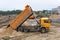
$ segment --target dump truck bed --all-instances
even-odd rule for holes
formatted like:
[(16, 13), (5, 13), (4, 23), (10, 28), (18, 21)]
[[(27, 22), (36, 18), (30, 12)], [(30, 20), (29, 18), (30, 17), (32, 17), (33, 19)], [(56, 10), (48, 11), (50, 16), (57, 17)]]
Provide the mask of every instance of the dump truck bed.
[(11, 21), (9, 25), (10, 25), (11, 28), (15, 29), (19, 26), (24, 23), (25, 19), (26, 21), (28, 17), (29, 18), (32, 14), (32, 10), (30, 6), (26, 6), (23, 12), (20, 13), (15, 19)]

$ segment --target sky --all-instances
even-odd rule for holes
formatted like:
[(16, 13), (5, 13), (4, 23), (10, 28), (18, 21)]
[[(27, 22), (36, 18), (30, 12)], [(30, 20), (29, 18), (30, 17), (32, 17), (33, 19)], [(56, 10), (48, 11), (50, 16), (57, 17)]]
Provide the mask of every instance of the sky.
[(55, 8), (59, 6), (60, 6), (60, 0), (0, 0), (0, 10), (23, 10), (24, 8), (27, 4), (30, 5), (33, 10), (52, 10), (50, 9)]

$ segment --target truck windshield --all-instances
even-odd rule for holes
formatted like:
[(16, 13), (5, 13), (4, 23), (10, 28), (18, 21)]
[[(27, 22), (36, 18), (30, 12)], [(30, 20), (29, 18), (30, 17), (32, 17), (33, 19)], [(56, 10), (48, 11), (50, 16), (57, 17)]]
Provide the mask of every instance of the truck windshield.
[(50, 23), (50, 20), (44, 20), (44, 23)]

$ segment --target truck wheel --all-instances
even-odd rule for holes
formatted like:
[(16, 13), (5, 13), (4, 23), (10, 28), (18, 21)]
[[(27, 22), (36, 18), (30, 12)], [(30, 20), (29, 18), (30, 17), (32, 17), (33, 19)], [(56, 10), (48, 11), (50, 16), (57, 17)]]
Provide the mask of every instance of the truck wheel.
[(21, 27), (20, 27), (16, 30), (23, 32), (23, 28)]
[(29, 32), (29, 30), (28, 29), (24, 29), (24, 32)]
[(46, 33), (46, 28), (42, 27), (40, 30), (41, 33)]

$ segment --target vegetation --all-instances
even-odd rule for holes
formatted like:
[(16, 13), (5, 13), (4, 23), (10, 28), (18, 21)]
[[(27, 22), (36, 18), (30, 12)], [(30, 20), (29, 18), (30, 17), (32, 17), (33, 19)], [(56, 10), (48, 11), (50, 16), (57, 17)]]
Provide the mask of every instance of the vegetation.
[(0, 15), (7, 15), (14, 14), (18, 14), (22, 11), (20, 10), (14, 10), (10, 11), (0, 11)]
[[(0, 11), (0, 15), (9, 15), (14, 14), (18, 14), (22, 12), (22, 10), (14, 10), (10, 11)], [(48, 10), (45, 10), (41, 11), (33, 11), (40, 17), (45, 16), (49, 16), (50, 14), (49, 15)]]
[[(41, 11), (35, 11), (38, 16), (39, 17), (43, 17), (50, 16), (51, 12), (50, 10), (45, 10)], [(49, 11), (49, 12), (48, 13), (48, 11)]]
[(4, 38), (2, 39), (4, 40), (10, 40), (10, 37), (6, 37)]

